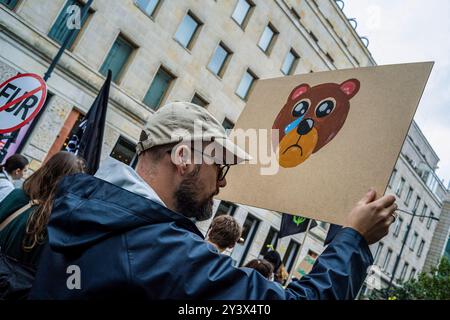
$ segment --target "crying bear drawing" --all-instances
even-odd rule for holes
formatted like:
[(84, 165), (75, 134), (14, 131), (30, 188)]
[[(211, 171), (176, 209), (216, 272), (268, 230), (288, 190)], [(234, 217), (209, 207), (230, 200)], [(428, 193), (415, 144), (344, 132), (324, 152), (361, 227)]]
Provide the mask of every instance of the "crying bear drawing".
[(317, 152), (334, 138), (342, 127), (347, 117), (350, 107), (350, 100), (358, 93), (360, 86), (360, 82), (356, 79), (350, 79), (340, 84), (332, 83), (326, 83), (311, 87), (307, 84), (302, 84), (294, 88), (290, 94), (287, 101), (275, 119), (272, 129), (279, 129), (279, 137), (278, 141), (274, 141), (274, 146), (278, 155), (278, 161), (280, 165), (285, 168), (289, 168), (296, 167), (307, 159), (313, 153)]

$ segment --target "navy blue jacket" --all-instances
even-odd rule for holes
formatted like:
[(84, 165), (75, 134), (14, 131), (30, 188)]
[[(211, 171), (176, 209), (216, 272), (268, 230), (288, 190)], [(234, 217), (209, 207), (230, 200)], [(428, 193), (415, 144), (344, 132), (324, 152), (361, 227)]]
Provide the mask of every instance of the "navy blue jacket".
[[(349, 299), (354, 299), (365, 278), (367, 268), (372, 264), (373, 259), (366, 242), (358, 232), (349, 228), (343, 229), (317, 260), (310, 274), (292, 283), (284, 290), (279, 284), (269, 281), (253, 269), (233, 267), (231, 257), (217, 253), (206, 241), (193, 222), (185, 217), (158, 204), (107, 182), (88, 175), (80, 174), (67, 177), (61, 182), (48, 226), (48, 242), (41, 257), (34, 285), (30, 294), (29, 299), (102, 299), (115, 298), (138, 299)], [(66, 286), (72, 275), (70, 265), (79, 266), (81, 289)]]

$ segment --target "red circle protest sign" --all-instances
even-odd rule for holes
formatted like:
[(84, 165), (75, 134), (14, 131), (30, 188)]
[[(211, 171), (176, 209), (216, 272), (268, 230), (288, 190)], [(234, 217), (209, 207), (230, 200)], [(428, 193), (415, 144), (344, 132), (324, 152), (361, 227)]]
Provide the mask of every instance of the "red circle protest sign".
[(29, 122), (37, 115), (43, 106), (47, 94), (47, 90), (45, 82), (39, 75), (28, 73), (24, 74), (20, 74), (9, 79), (0, 85), (0, 134), (11, 132), (16, 130), (27, 124)]

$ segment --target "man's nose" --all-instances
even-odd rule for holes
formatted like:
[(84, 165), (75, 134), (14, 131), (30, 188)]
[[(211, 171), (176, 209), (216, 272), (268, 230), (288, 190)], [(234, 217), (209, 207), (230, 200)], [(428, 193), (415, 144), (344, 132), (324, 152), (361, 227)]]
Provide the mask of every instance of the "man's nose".
[(219, 181), (218, 180), (218, 184), (219, 188), (224, 188), (227, 184), (226, 178), (223, 179)]
[(314, 126), (314, 122), (311, 118), (307, 118), (300, 122), (300, 123), (297, 129), (297, 133), (300, 135), (305, 135), (309, 133), (312, 129)]

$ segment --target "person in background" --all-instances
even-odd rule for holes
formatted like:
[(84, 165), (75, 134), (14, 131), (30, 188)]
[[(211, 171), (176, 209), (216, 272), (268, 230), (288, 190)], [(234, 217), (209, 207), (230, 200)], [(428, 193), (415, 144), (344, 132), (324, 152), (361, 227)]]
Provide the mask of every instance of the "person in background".
[(264, 259), (254, 259), (245, 264), (244, 267), (251, 268), (256, 270), (260, 273), (266, 278), (270, 280), (273, 280), (274, 275), (273, 273), (274, 269), (272, 264), (266, 260)]
[(15, 154), (8, 158), (3, 165), (0, 165), (0, 202), (12, 191), (14, 190), (15, 186), (14, 182), (22, 179), (28, 168), (29, 161), (23, 156), (19, 154)]
[(284, 286), (286, 285), (286, 282), (289, 276), (289, 274), (286, 269), (286, 268), (283, 263), (282, 263), (277, 273), (275, 274), (274, 275), (274, 280)]
[[(23, 189), (13, 189), (0, 204), (0, 246), (2, 253), (14, 258), (23, 264), (31, 267), (36, 268), (42, 247), (47, 237), (47, 223), (49, 219), (58, 182), (65, 176), (78, 173), (85, 172), (85, 161), (72, 153), (62, 151), (57, 153), (52, 157), (35, 172), (24, 181)], [(22, 211), (18, 216), (13, 216), (20, 210)]]
[(273, 269), (274, 275), (274, 281), (279, 283), (281, 284), (283, 283), (282, 272), (282, 261), (280, 255), (277, 251), (273, 250), (269, 250), (264, 256), (265, 260), (272, 264), (274, 271)]
[(226, 215), (221, 215), (214, 218), (210, 226), (207, 236), (207, 240), (211, 243), (217, 248), (220, 253), (224, 252), (227, 249), (232, 249), (240, 239), (242, 230), (240, 226), (236, 220), (232, 216)]

